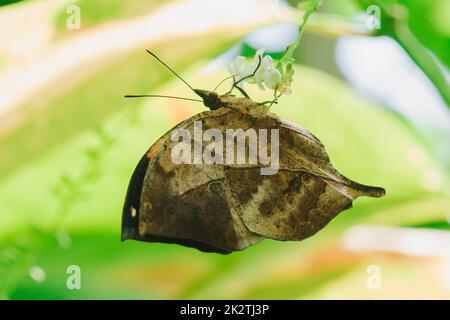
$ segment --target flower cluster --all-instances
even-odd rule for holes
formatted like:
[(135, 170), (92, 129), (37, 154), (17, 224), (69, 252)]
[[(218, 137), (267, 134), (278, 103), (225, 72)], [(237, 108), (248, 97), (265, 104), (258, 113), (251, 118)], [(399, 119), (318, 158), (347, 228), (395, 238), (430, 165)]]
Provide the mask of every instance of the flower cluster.
[(275, 66), (272, 57), (267, 55), (263, 56), (265, 50), (262, 48), (257, 50), (254, 61), (248, 64), (244, 56), (237, 56), (233, 62), (229, 66), (229, 72), (234, 76), (235, 82), (242, 81), (237, 85), (241, 87), (244, 81), (251, 83), (256, 83), (261, 90), (265, 90), (265, 87), (283, 93), (287, 94), (291, 93), (290, 86), (293, 72), (288, 72), (281, 65)]

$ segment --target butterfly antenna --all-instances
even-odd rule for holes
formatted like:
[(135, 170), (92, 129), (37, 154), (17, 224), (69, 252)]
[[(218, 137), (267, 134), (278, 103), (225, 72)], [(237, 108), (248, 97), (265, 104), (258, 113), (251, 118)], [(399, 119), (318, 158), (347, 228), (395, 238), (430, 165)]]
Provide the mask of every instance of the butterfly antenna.
[(128, 98), (136, 98), (147, 97), (166, 98), (170, 98), (182, 100), (194, 101), (199, 102), (203, 102), (203, 100), (197, 99), (188, 98), (175, 96), (161, 95), (126, 95), (123, 97)]
[(162, 64), (169, 70), (177, 77), (189, 87), (193, 92), (197, 94), (197, 93), (192, 86), (191, 86), (179, 75), (171, 68), (164, 62), (153, 53), (149, 50), (145, 50)]

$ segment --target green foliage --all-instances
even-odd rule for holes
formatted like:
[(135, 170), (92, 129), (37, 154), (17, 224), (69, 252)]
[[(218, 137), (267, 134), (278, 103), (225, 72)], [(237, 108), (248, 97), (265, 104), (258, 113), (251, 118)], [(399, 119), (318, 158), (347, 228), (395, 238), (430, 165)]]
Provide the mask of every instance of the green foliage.
[(408, 10), (408, 26), (422, 44), (434, 53), (447, 68), (450, 68), (450, 2), (445, 0), (402, 0), (400, 3), (404, 5)]
[[(150, 12), (165, 1), (160, 0), (136, 0), (128, 2), (117, 0), (79, 0), (75, 3), (80, 7), (81, 12), (82, 30), (85, 30), (99, 25), (100, 24), (117, 19), (130, 18)], [(56, 28), (60, 35), (69, 34), (69, 31), (66, 27), (66, 22), (68, 15), (66, 11), (67, 6), (64, 6), (59, 13), (56, 14), (55, 21)]]
[(412, 59), (423, 71), (433, 83), (450, 109), (450, 85), (447, 78), (446, 73), (435, 60), (436, 56), (442, 65), (448, 68), (450, 67), (450, 36), (448, 30), (448, 21), (450, 21), (450, 14), (448, 8), (448, 1), (434, 0), (379, 0), (375, 1), (361, 0), (357, 0), (362, 10), (366, 10), (369, 5), (378, 5), (381, 10), (381, 27), (377, 33), (381, 35), (386, 35), (391, 37), (399, 43)]
[(1, 0), (0, 2), (0, 6), (4, 6), (15, 3), (23, 1), (21, 0)]
[[(142, 48), (124, 56), (113, 57), (96, 63), (96, 67), (81, 75), (76, 72), (73, 76), (72, 83), (66, 89), (54, 95), (53, 90), (48, 90), (37, 99), (31, 99), (19, 108), (22, 119), (15, 127), (6, 134), (0, 135), (0, 177), (9, 174), (15, 169), (29, 162), (34, 160), (45, 152), (84, 130), (88, 130), (99, 126), (99, 122), (126, 106), (132, 109), (138, 102), (124, 99), (123, 94), (137, 92), (145, 93), (150, 89), (162, 83), (172, 76), (167, 72), (152, 72), (152, 70), (163, 70), (160, 64), (154, 61)], [(185, 55), (177, 55), (177, 49), (180, 44), (179, 40), (166, 41), (161, 43), (153, 49), (170, 62), (180, 72), (193, 61), (189, 54), (195, 54), (198, 60), (210, 53), (221, 52), (235, 36), (230, 35), (215, 40), (210, 36), (195, 38), (186, 38), (183, 47)], [(68, 79), (59, 79), (65, 83)]]

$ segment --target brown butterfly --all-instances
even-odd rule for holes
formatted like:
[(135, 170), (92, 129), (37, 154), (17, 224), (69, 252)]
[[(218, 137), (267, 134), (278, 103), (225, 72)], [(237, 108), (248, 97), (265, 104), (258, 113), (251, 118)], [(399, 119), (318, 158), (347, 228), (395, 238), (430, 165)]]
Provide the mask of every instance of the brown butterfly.
[[(251, 100), (235, 80), (232, 89), (237, 88), (243, 93), (243, 97), (232, 96), (230, 92), (220, 95), (213, 91), (194, 89), (169, 67), (152, 53), (148, 51), (191, 88), (201, 99), (188, 99), (202, 102), (210, 110), (198, 114), (178, 124), (157, 140), (143, 156), (131, 177), (123, 209), (122, 230), (122, 240), (133, 239), (139, 241), (173, 243), (196, 248), (202, 251), (225, 254), (244, 249), (266, 238), (278, 240), (301, 240), (313, 235), (327, 225), (338, 213), (351, 207), (353, 200), (360, 196), (381, 197), (386, 193), (383, 188), (362, 185), (343, 176), (332, 166), (322, 143), (308, 131), (269, 112), (269, 105), (278, 101), (258, 103)], [(187, 139), (202, 150), (206, 150), (211, 141), (192, 139), (198, 123), (203, 130), (214, 129), (227, 137), (227, 130), (254, 130), (261, 135), (262, 130), (277, 130), (279, 159), (276, 172), (268, 175), (261, 174), (264, 165), (259, 161), (251, 163), (236, 163), (237, 155), (232, 156), (233, 163), (173, 163), (173, 153), (179, 142), (173, 139), (173, 133), (179, 130), (189, 133)], [(274, 148), (267, 138), (267, 146), (257, 144), (256, 150), (274, 153)], [(250, 136), (243, 141), (250, 145)], [(225, 147), (221, 158), (227, 157)], [(156, 96), (152, 95), (128, 96), (129, 97)], [(250, 146), (244, 157), (252, 151)]]

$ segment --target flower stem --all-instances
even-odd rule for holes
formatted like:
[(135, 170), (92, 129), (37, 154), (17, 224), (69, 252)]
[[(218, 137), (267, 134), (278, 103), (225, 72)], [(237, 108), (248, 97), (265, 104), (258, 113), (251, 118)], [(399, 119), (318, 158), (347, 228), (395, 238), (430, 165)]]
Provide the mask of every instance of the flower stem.
[(299, 26), (299, 30), (296, 37), (293, 42), (289, 45), (287, 52), (284, 55), (280, 60), (282, 62), (291, 62), (295, 61), (294, 57), (293, 56), (295, 50), (298, 46), (300, 42), (300, 40), (304, 32), (304, 28), (308, 20), (313, 13), (315, 13), (321, 4), (322, 0), (311, 0), (302, 17), (302, 20)]

